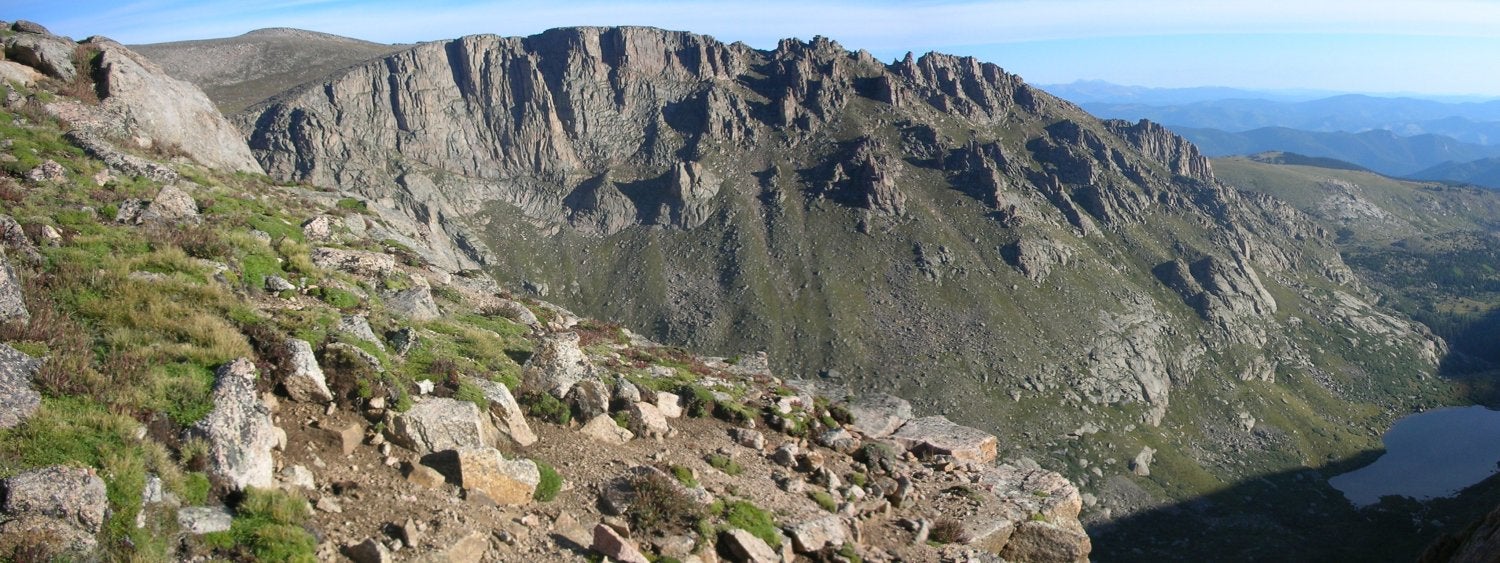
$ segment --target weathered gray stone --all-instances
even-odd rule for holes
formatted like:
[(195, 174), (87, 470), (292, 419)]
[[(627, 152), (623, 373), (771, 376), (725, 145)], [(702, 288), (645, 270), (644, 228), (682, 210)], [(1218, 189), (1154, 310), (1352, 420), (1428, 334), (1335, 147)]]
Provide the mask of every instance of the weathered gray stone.
[(387, 336), (392, 347), (392, 351), (399, 356), (405, 356), (410, 350), (416, 346), (419, 341), (419, 337), (416, 330), (410, 327), (404, 327), (400, 329), (388, 332)]
[(441, 316), (441, 312), (428, 287), (423, 285), (390, 293), (385, 296), (388, 311), (393, 314), (417, 322), (435, 320)]
[(880, 438), (888, 436), (914, 417), (911, 404), (904, 399), (886, 394), (871, 394), (859, 397), (844, 406), (853, 417), (851, 425), (853, 429), (870, 438)]
[(1027, 521), (1020, 523), (999, 555), (1010, 561), (1032, 561), (1046, 563), (1052, 562), (1063, 563), (1086, 562), (1092, 546), (1089, 537), (1081, 528), (1075, 529), (1043, 521)]
[(1130, 468), (1135, 475), (1142, 476), (1150, 476), (1150, 464), (1152, 463), (1156, 450), (1148, 446), (1144, 446), (1140, 452), (1130, 461)]
[(524, 411), (506, 386), (497, 382), (481, 379), (469, 378), (469, 382), (479, 388), (489, 403), (491, 416), (498, 430), (517, 445), (523, 447), (534, 444), (538, 439), (526, 420)]
[(188, 533), (196, 535), (226, 531), (230, 529), (232, 523), (233, 515), (228, 509), (222, 506), (210, 506), (208, 507), (186, 507), (178, 510), (178, 522), (181, 529)]
[(296, 286), (287, 280), (278, 276), (271, 275), (265, 277), (265, 289), (269, 292), (278, 294), (282, 292), (295, 290)]
[(333, 218), (325, 215), (319, 215), (304, 222), (301, 226), (304, 236), (307, 240), (316, 242), (328, 240), (333, 236), (335, 223)]
[(138, 221), (143, 224), (162, 224), (195, 223), (201, 220), (197, 204), (191, 196), (181, 189), (172, 185), (166, 185), (161, 188), (151, 202), (140, 215)]
[(356, 563), (390, 563), (394, 561), (394, 556), (386, 546), (375, 538), (368, 538), (361, 542), (344, 546), (344, 554)]
[(600, 523), (593, 528), (593, 540), (590, 548), (611, 560), (623, 563), (649, 563), (649, 559), (641, 552), (634, 542), (622, 536), (610, 526)]
[(838, 428), (822, 431), (816, 438), (816, 442), (820, 445), (846, 454), (851, 453), (858, 448), (859, 442), (846, 430), (842, 428)]
[(517, 505), (530, 503), (540, 479), (540, 473), (536, 464), (529, 459), (506, 460), (499, 451), (492, 448), (459, 448), (457, 452), (461, 486), (466, 490), (480, 492), (500, 505)]
[(660, 439), (669, 437), (673, 432), (666, 419), (655, 405), (643, 402), (636, 402), (627, 411), (629, 418), (629, 430), (638, 437)]
[(357, 363), (362, 363), (370, 369), (376, 372), (383, 372), (384, 368), (382, 363), (378, 358), (356, 346), (342, 342), (336, 342), (325, 345), (324, 352), (325, 359), (331, 355), (337, 354)]
[(31, 416), (40, 406), (41, 395), (33, 388), (33, 378), (41, 365), (41, 361), (33, 358), (5, 344), (0, 344), (0, 429), (8, 429), (19, 425)]
[(337, 270), (359, 275), (374, 276), (383, 276), (394, 272), (396, 264), (394, 257), (386, 254), (354, 250), (350, 250), (327, 247), (318, 247), (313, 249), (310, 255), (312, 262), (318, 267), (331, 270)]
[(534, 327), (539, 325), (540, 321), (532, 311), (522, 303), (513, 300), (496, 298), (487, 302), (485, 306), (485, 313), (503, 316), (523, 325)]
[[(7, 252), (17, 254), (22, 261), (37, 264), (41, 264), (42, 258), (35, 245), (25, 232), (24, 228), (10, 216), (0, 214), (0, 241), (4, 246)], [(43, 234), (51, 226), (43, 225)]]
[(642, 395), (636, 384), (624, 377), (616, 377), (612, 392), (612, 401), (618, 405), (629, 405), (642, 400)]
[(779, 563), (783, 560), (780, 555), (764, 541), (747, 531), (737, 528), (732, 528), (720, 534), (720, 542), (723, 542), (727, 551), (735, 556), (735, 561), (750, 563)]
[(26, 298), (21, 291), (21, 278), (15, 274), (15, 270), (10, 269), (10, 260), (0, 255), (0, 321), (21, 321), (21, 323), (31, 323), (31, 312), (26, 310)]
[(27, 20), (22, 20), (18, 19), (9, 26), (15, 32), (46, 35), (51, 35), (51, 32), (41, 24)]
[(411, 409), (394, 417), (392, 428), (394, 441), (421, 454), (466, 448), (486, 448), (494, 445), (497, 432), (475, 404), (471, 402), (445, 398), (430, 398), (416, 403)]
[(607, 444), (618, 445), (624, 444), (633, 438), (634, 434), (626, 428), (621, 428), (609, 415), (601, 414), (591, 419), (580, 429), (580, 433), (587, 437)]
[(668, 418), (680, 418), (683, 414), (683, 410), (680, 396), (676, 394), (668, 392), (655, 392), (655, 404), (664, 416)]
[(994, 460), (997, 454), (998, 441), (996, 437), (985, 432), (953, 423), (943, 416), (930, 416), (911, 420), (890, 436), (891, 440), (908, 450), (920, 455), (949, 455), (961, 461), (988, 463)]
[(78, 76), (72, 60), (76, 44), (66, 39), (50, 35), (44, 31), (40, 33), (24, 33), (10, 37), (5, 40), (5, 54), (6, 58), (29, 66), (42, 73), (65, 82), (72, 82)]
[(790, 537), (797, 552), (804, 553), (811, 553), (819, 551), (827, 547), (839, 548), (847, 541), (847, 529), (840, 517), (835, 515), (830, 515), (823, 517), (805, 521), (787, 527), (786, 532)]
[(286, 342), (288, 362), (288, 372), (282, 380), (282, 385), (290, 398), (296, 401), (307, 402), (327, 402), (333, 400), (333, 395), (328, 387), (324, 373), (318, 364), (311, 345), (306, 341), (290, 337)]
[(375, 344), (379, 349), (384, 350), (384, 345), (374, 332), (365, 316), (361, 315), (343, 315), (335, 326), (334, 330), (361, 340)]
[(596, 379), (585, 379), (577, 383), (568, 391), (565, 401), (573, 410), (579, 419), (587, 420), (609, 412), (610, 396), (610, 391), (604, 383)]
[(108, 507), (105, 483), (90, 469), (61, 466), (51, 466), (18, 474), (4, 481), (5, 499), (0, 505), (0, 510), (13, 517), (28, 516), (43, 516), (91, 533), (97, 533), (103, 525)]
[(489, 534), (482, 531), (473, 531), (458, 540), (442, 552), (440, 561), (448, 563), (480, 563), (489, 549)]
[(301, 465), (293, 465), (287, 467), (280, 472), (280, 479), (283, 486), (289, 488), (308, 490), (314, 490), (317, 488), (315, 478), (311, 471)]
[(764, 449), (765, 443), (765, 439), (763, 434), (756, 430), (736, 427), (729, 430), (731, 439), (742, 446), (760, 451)]
[(240, 358), (221, 367), (216, 374), (216, 382), (213, 393), (214, 407), (206, 417), (187, 430), (188, 435), (205, 439), (208, 444), (208, 474), (237, 489), (249, 487), (270, 487), (274, 485), (272, 449), (276, 446), (276, 437), (269, 410), (257, 397), (255, 386), (256, 370), (250, 359)]
[(539, 344), (536, 351), (524, 366), (522, 376), (522, 388), (528, 391), (544, 392), (560, 399), (566, 397), (568, 391), (578, 382), (593, 375), (596, 368), (579, 346), (579, 334), (572, 332), (549, 335)]
[(113, 41), (95, 38), (86, 43), (100, 49), (97, 77), (98, 89), (103, 99), (102, 107), (116, 118), (110, 121), (123, 129), (126, 138), (143, 138), (156, 145), (176, 147), (201, 164), (216, 169), (254, 173), (264, 173), (240, 132), (225, 119), (208, 97), (191, 84), (170, 77), (161, 69), (144, 57)]
[(446, 479), (442, 473), (428, 466), (418, 464), (412, 466), (406, 477), (408, 481), (419, 486), (431, 489), (439, 487), (446, 483)]

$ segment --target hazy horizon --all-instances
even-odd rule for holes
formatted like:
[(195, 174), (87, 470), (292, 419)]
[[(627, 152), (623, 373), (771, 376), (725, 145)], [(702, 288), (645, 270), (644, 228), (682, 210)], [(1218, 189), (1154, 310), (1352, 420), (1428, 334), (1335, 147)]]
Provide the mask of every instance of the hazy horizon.
[(706, 34), (727, 42), (742, 41), (758, 49), (772, 49), (781, 38), (829, 37), (849, 49), (865, 49), (885, 61), (929, 51), (973, 56), (996, 64), (1036, 84), (1064, 84), (1086, 79), (1156, 88), (1223, 87), (1253, 90), (1311, 90), (1344, 93), (1500, 98), (1500, 76), (1479, 72), (1500, 54), (1500, 4), (1473, 0), (1436, 0), (1429, 2), (1331, 0), (1209, 4), (1179, 0), (1005, 0), (877, 2), (767, 0), (753, 4), (704, 2), (700, 0), (617, 2), (583, 1), (564, 5), (475, 1), (414, 4), (389, 0), (284, 0), (265, 2), (146, 0), (122, 4), (92, 0), (64, 3), (3, 1), (0, 17), (38, 21), (56, 33), (73, 36), (103, 35), (127, 44), (228, 37), (265, 27), (294, 27), (384, 43), (415, 43), (477, 33), (527, 36), (550, 28), (580, 25), (645, 25)]

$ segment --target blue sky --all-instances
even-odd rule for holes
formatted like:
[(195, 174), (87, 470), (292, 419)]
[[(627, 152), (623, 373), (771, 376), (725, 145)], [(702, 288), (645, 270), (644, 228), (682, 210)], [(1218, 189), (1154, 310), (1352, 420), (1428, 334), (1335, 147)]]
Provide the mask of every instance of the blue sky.
[(263, 27), (297, 27), (388, 43), (444, 39), (472, 33), (528, 35), (553, 27), (572, 25), (647, 25), (705, 33), (726, 41), (743, 41), (757, 48), (771, 48), (779, 38), (827, 36), (852, 49), (866, 49), (886, 60), (913, 52), (937, 51), (978, 56), (1038, 84), (1097, 78), (1123, 84), (1169, 87), (1217, 85), (1250, 88), (1483, 95), (1500, 97), (1500, 73), (1492, 71), (1500, 59), (1500, 0), (1001, 0), (877, 2), (766, 0), (750, 3), (699, 0), (538, 2), (293, 0), (147, 0), (116, 2), (85, 0), (0, 0), (0, 19), (34, 19), (58, 33), (80, 38), (98, 33), (129, 44), (230, 36)]

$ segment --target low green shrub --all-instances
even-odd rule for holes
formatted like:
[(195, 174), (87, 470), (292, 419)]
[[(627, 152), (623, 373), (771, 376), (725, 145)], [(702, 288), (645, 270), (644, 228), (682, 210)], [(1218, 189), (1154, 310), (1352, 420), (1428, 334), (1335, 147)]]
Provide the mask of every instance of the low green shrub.
[(555, 499), (561, 489), (562, 483), (562, 479), (559, 473), (550, 465), (540, 460), (531, 460), (536, 464), (540, 474), (540, 481), (533, 495), (534, 500), (541, 502), (549, 502)]

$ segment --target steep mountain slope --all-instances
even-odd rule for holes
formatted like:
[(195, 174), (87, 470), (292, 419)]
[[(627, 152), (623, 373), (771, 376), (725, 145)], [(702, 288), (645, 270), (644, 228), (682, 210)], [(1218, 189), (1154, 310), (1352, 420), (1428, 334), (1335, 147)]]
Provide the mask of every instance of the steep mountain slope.
[(1493, 266), (1500, 260), (1500, 194), (1487, 190), (1425, 182), (1402, 181), (1369, 173), (1309, 166), (1272, 166), (1240, 158), (1215, 159), (1215, 168), (1224, 179), (1246, 189), (1271, 194), (1304, 211), (1331, 232), (1337, 233), (1336, 242), (1347, 263), (1395, 308), (1423, 322), (1448, 341), (1458, 353), (1448, 359), (1448, 367), (1461, 372), (1492, 369), (1500, 363), (1500, 350), (1494, 345), (1500, 333), (1500, 319), (1495, 312), (1500, 305), (1500, 275)]
[(1409, 174), (1412, 179), (1467, 183), (1500, 190), (1500, 156), (1468, 161), (1452, 161), (1441, 163), (1426, 169)]
[[(934, 53), (885, 64), (821, 38), (760, 51), (703, 36), (643, 28), (568, 28), (524, 38), (474, 36), (417, 46), (285, 94), (238, 116), (262, 165), (275, 177), (338, 186), (409, 214), (440, 253), (597, 316), (616, 319), (661, 338), (731, 355), (765, 348), (779, 371), (827, 377), (859, 389), (896, 389), (963, 422), (984, 428), (1090, 490), (1089, 515), (1099, 521), (1175, 498), (1185, 499), (1267, 472), (1314, 468), (1378, 445), (1377, 433), (1399, 412), (1445, 399), (1432, 373), (1445, 348), (1420, 326), (1375, 305), (1338, 255), (1327, 231), (1272, 197), (1244, 194), (1222, 181), (1192, 145), (1150, 122), (1099, 121), (988, 63)], [(1293, 526), (1252, 501), (1243, 520), (1309, 553), (1349, 557), (1349, 546), (1329, 544), (1328, 530)], [(1101, 541), (1102, 554), (1129, 558), (1130, 537)], [(1332, 490), (1315, 478), (1284, 494)]]
[(196, 84), (218, 103), (220, 110), (229, 114), (261, 101), (293, 85), (318, 80), (341, 68), (386, 54), (405, 47), (374, 43), (328, 34), (285, 28), (258, 29), (232, 38), (135, 45), (130, 47), (164, 68), (171, 76)]
[(1402, 136), (1387, 130), (1369, 130), (1358, 133), (1309, 131), (1279, 127), (1270, 127), (1241, 132), (1181, 127), (1172, 127), (1174, 131), (1190, 140), (1209, 156), (1247, 155), (1268, 151), (1283, 151), (1347, 161), (1388, 175), (1404, 176), (1444, 162), (1472, 160), (1500, 155), (1500, 146), (1486, 146), (1461, 142), (1449, 137), (1429, 134)]

